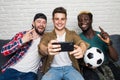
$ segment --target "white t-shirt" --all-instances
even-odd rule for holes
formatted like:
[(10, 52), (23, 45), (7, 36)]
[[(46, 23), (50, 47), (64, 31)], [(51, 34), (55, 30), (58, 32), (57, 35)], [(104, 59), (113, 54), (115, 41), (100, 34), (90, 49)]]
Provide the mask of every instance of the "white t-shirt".
[(40, 41), (40, 38), (36, 39), (32, 42), (32, 44), (27, 52), (28, 53), (25, 53), (23, 57), (21, 57), (23, 58), (19, 60), (21, 61), (19, 61), (14, 65), (10, 66), (10, 68), (12, 68), (22, 72), (32, 72), (37, 73), (37, 72), (39, 65), (39, 64), (41, 57), (38, 52), (38, 45)]
[[(68, 52), (59, 52), (58, 54), (54, 56), (53, 63), (52, 61), (51, 67), (57, 67), (68, 66), (72, 65), (72, 63), (69, 57)], [(57, 35), (57, 40), (60, 42), (65, 42), (65, 38), (66, 34), (65, 32), (62, 36)]]

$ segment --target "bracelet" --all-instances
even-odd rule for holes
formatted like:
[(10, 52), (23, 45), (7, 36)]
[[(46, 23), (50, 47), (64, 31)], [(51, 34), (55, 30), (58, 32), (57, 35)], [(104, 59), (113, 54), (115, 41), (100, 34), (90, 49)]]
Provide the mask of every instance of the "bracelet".
[(111, 40), (110, 41), (107, 45), (107, 46), (111, 46), (113, 44)]

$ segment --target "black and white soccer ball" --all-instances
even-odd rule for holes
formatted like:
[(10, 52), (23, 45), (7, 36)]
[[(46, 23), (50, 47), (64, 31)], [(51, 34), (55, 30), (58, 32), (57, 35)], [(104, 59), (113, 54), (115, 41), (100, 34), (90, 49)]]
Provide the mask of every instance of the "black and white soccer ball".
[(103, 50), (98, 49), (100, 48), (94, 47), (92, 47), (88, 49), (84, 55), (84, 61), (88, 66), (92, 68), (97, 67), (99, 67), (104, 61), (104, 55), (102, 51)]

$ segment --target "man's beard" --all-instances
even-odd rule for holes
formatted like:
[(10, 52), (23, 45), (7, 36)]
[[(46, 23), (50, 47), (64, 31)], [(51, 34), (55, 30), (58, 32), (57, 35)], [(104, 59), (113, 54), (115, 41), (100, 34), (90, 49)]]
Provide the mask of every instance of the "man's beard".
[(41, 37), (44, 33), (45, 29), (41, 32), (39, 31), (35, 28), (36, 33), (40, 35)]

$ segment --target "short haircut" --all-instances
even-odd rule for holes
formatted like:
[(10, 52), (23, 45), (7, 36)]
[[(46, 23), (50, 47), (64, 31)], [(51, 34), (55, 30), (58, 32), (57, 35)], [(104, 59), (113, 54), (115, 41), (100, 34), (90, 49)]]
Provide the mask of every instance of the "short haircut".
[(53, 19), (56, 12), (57, 13), (61, 13), (65, 14), (65, 17), (67, 17), (67, 12), (65, 8), (61, 7), (56, 7), (58, 8), (55, 8), (52, 14)]
[(79, 16), (81, 16), (83, 14), (88, 15), (91, 20), (92, 20), (93, 16), (93, 14), (91, 12), (87, 11), (83, 11), (79, 13), (77, 17), (77, 18), (79, 22)]

